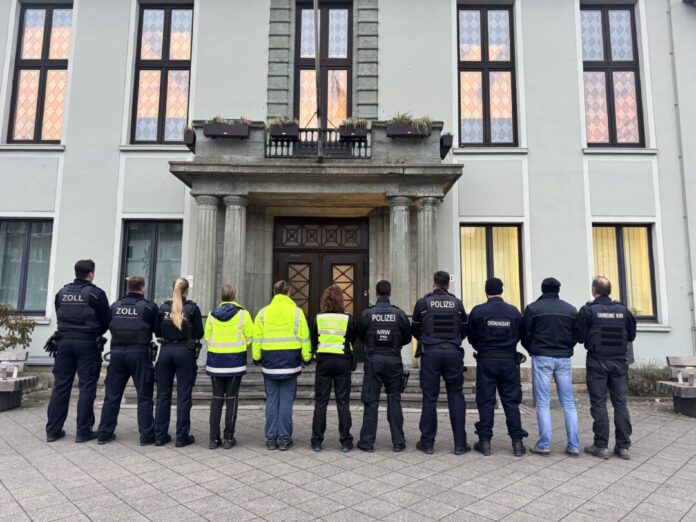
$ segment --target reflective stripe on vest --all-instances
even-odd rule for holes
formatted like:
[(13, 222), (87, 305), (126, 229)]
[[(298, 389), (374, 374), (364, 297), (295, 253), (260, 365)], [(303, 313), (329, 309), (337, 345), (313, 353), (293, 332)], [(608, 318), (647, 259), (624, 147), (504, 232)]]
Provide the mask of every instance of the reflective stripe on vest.
[(263, 367), (262, 372), (269, 375), (285, 375), (297, 373), (301, 372), (302, 367), (300, 366), (293, 368), (287, 368), (271, 369)]
[[(238, 311), (239, 319), (234, 337), (237, 341), (216, 342), (212, 341), (216, 338), (215, 331), (215, 323), (213, 323), (213, 331), (211, 335), (211, 339), (208, 345), (208, 351), (212, 353), (238, 353), (246, 351), (247, 344), (244, 339), (243, 334), (243, 329), (245, 316), (243, 308)], [(229, 339), (232, 335), (224, 330), (230, 330), (230, 328), (226, 328), (223, 323), (219, 322), (217, 327), (223, 330), (219, 337), (225, 337)]]
[(245, 372), (247, 368), (246, 365), (242, 366), (229, 368), (220, 368), (216, 367), (206, 366), (206, 371), (210, 373), (218, 374), (239, 373)]
[(347, 329), (349, 320), (349, 316), (342, 314), (323, 313), (316, 316), (317, 329), (319, 337), (318, 341), (318, 345), (316, 353), (336, 354), (341, 355), (345, 353), (346, 349), (345, 342), (346, 344), (345, 336)]

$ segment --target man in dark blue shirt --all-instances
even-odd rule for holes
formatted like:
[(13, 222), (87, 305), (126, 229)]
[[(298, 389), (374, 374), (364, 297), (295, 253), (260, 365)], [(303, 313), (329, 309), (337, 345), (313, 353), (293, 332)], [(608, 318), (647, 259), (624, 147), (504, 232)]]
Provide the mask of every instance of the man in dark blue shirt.
[(465, 424), (466, 406), (463, 394), (463, 360), (464, 352), (461, 345), (467, 334), (467, 316), (462, 302), (448, 291), (450, 279), (448, 272), (438, 271), (433, 276), (433, 291), (417, 301), (412, 318), (412, 334), (420, 343), (419, 350), (416, 355), (421, 358), (420, 382), (423, 394), (422, 412), (420, 422), (421, 438), (416, 448), (427, 454), (432, 454), (437, 428), (437, 402), (440, 390), (440, 378), (444, 379), (447, 392), (449, 413), (454, 437), (454, 453), (460, 455), (471, 450), (466, 440)]
[(46, 432), (48, 442), (52, 442), (66, 436), (63, 427), (68, 411), (72, 386), (76, 373), (79, 379), (79, 395), (77, 407), (77, 426), (75, 442), (81, 443), (95, 438), (97, 433), (93, 431), (95, 420), (93, 408), (102, 360), (97, 340), (107, 331), (110, 321), (109, 303), (105, 293), (93, 284), (95, 265), (92, 260), (80, 260), (75, 265), (75, 281), (64, 286), (56, 295), (55, 301), (59, 338), (57, 345), (57, 352), (53, 370), (54, 379), (53, 390), (48, 406)]
[(517, 308), (504, 302), (502, 298), (503, 282), (497, 278), (491, 278), (485, 282), (485, 291), (488, 298), (487, 302), (474, 307), (469, 316), (469, 326), (468, 335), (469, 341), (477, 352), (476, 397), (480, 420), (476, 424), (476, 432), (480, 439), (473, 448), (486, 456), (491, 454), (490, 441), (493, 435), (493, 429), (496, 388), (504, 409), (509, 436), (512, 440), (513, 454), (521, 457), (526, 451), (522, 439), (529, 435), (522, 427), (519, 407), (522, 397), (519, 366), (517, 359), (516, 347), (520, 339), (522, 316)]

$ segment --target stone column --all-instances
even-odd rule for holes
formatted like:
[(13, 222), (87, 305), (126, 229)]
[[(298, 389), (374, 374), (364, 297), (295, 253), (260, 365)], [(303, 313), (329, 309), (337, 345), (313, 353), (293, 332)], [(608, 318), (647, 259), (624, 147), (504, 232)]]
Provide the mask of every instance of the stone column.
[(247, 197), (239, 195), (230, 195), (222, 197), (226, 208), (224, 231), (223, 262), (222, 271), (222, 284), (230, 284), (235, 288), (240, 298), (244, 291), (246, 248), (246, 217)]
[(196, 302), (204, 315), (210, 312), (214, 303), (213, 299), (216, 270), (216, 231), (219, 197), (211, 195), (196, 195), (195, 199), (198, 206), (197, 223), (196, 256), (193, 285), (191, 296)]
[(409, 225), (409, 208), (412, 200), (407, 197), (395, 196), (389, 198), (391, 222), (389, 248), (390, 270), (392, 289), (392, 303), (402, 308), (407, 314), (411, 313), (410, 292), (410, 269), (411, 259)]
[(437, 248), (436, 239), (437, 231), (436, 226), (437, 212), (440, 200), (434, 197), (423, 197), (416, 200), (417, 210), (417, 294), (418, 298), (432, 290), (432, 275), (437, 269)]

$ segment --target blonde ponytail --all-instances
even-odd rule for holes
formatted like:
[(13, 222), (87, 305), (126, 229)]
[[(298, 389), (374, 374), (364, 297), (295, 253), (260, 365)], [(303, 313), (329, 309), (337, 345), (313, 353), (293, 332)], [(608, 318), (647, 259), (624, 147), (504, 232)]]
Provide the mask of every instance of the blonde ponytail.
[(174, 280), (173, 291), (171, 313), (172, 321), (179, 331), (182, 329), (183, 315), (183, 309), (184, 299), (188, 290), (189, 286), (187, 279), (179, 277)]

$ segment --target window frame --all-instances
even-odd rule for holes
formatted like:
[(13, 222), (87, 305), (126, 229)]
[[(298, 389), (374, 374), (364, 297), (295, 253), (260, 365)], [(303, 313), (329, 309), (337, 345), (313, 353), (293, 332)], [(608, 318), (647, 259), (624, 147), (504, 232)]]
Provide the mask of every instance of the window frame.
[[(55, 140), (45, 140), (41, 138), (43, 127), (43, 118), (45, 106), (45, 98), (48, 70), (63, 70), (68, 71), (69, 59), (50, 59), (49, 54), (52, 28), (53, 12), (57, 9), (70, 9), (74, 11), (73, 2), (57, 2), (47, 3), (20, 3), (21, 8), (16, 42), (15, 57), (13, 68), (12, 91), (10, 102), (7, 142), (21, 144), (60, 144), (62, 140), (64, 129), (61, 130), (61, 139)], [(39, 70), (39, 80), (34, 128), (34, 136), (31, 140), (21, 139), (15, 139), (15, 118), (20, 74), (21, 70)], [(46, 11), (44, 23), (41, 59), (21, 59), (25, 26), (26, 11), (31, 9), (42, 9)], [(74, 27), (71, 23), (71, 39), (75, 37), (72, 32)], [(63, 118), (64, 124), (66, 115), (64, 111)], [(67, 102), (67, 93), (63, 104)]]
[[(469, 5), (460, 2), (457, 6), (456, 24), (457, 28), (456, 52), (457, 70), (457, 131), (459, 148), (476, 147), (519, 147), (519, 125), (517, 91), (515, 32), (514, 10), (512, 5), (480, 4)], [(490, 90), (489, 76), (491, 72), (511, 72), (512, 109), (513, 141), (508, 143), (491, 141)], [(483, 137), (483, 142), (463, 142), (461, 134), (461, 72), (481, 72), (482, 83)], [(510, 61), (489, 61), (488, 20), (488, 11), (508, 11), (510, 30)], [(461, 27), (459, 21), (461, 11), (479, 11), (481, 26), (481, 61), (462, 61), (460, 54)]]
[[(159, 241), (159, 229), (162, 224), (184, 224), (183, 219), (124, 219), (122, 229), (121, 264), (119, 278), (120, 282), (118, 286), (119, 297), (124, 296), (127, 292), (127, 276), (126, 272), (127, 260), (127, 250), (129, 234), (129, 225), (136, 223), (147, 224), (152, 223), (156, 226), (154, 226), (151, 238), (151, 249), (148, 267), (149, 275), (145, 282), (145, 298), (154, 302), (155, 283), (157, 275), (157, 256)], [(183, 244), (183, 229), (182, 231), (182, 246)], [(132, 274), (135, 275), (143, 275), (141, 274)]]
[[(353, 7), (353, 2), (346, 0), (321, 0), (319, 5), (320, 27), (329, 27), (329, 9), (348, 9), (347, 58), (328, 58), (328, 49), (329, 31), (320, 31), (319, 60), (321, 85), (325, 87), (322, 91), (319, 103), (326, 120), (326, 127), (330, 129), (328, 119), (328, 75), (330, 70), (347, 70), (347, 87), (346, 118), (352, 117), (353, 93), (353, 34), (354, 30)], [(303, 70), (316, 70), (315, 63), (315, 58), (301, 58), (302, 10), (314, 8), (312, 3), (304, 0), (296, 2), (294, 45), (295, 49), (295, 75), (293, 85), (293, 117), (299, 120), (300, 114), (300, 75)], [(306, 128), (319, 128), (319, 121), (316, 117), (312, 120), (316, 124)], [(343, 122), (333, 122), (337, 128)]]
[[(21, 269), (17, 303), (9, 305), (14, 308), (14, 313), (27, 316), (37, 316), (42, 317), (46, 315), (46, 308), (39, 310), (31, 310), (25, 309), (29, 260), (29, 254), (31, 246), (31, 240), (33, 225), (36, 223), (52, 223), (51, 242), (51, 248), (53, 248), (53, 239), (54, 241), (53, 228), (54, 220), (41, 218), (0, 218), (0, 223), (7, 222), (17, 222), (30, 224), (29, 230), (25, 232), (24, 243), (22, 251)], [(49, 294), (48, 283), (49, 285), (50, 275), (47, 279), (47, 298)]]
[[(625, 252), (624, 250), (623, 231), (624, 228), (642, 228), (647, 231), (648, 245), (648, 260), (650, 272), (651, 296), (653, 314), (648, 316), (640, 315), (635, 316), (636, 320), (641, 322), (658, 323), (658, 314), (656, 284), (654, 255), (653, 234), (653, 225), (642, 223), (619, 223), (593, 222), (592, 228), (598, 227), (611, 228), (615, 229), (617, 264), (617, 268), (619, 275), (620, 292), (619, 301), (625, 305), (630, 310), (631, 304), (627, 302), (626, 295), (627, 290)], [(593, 241), (593, 254), (595, 247)]]
[[(580, 11), (600, 11), (602, 24), (603, 50), (604, 61), (584, 61), (580, 48), (583, 70), (583, 77), (585, 72), (601, 72), (605, 74), (605, 84), (608, 121), (609, 142), (589, 142), (585, 136), (586, 146), (590, 147), (645, 148), (645, 134), (640, 63), (635, 7), (633, 4), (581, 4)], [(639, 142), (627, 143), (619, 143), (617, 139), (617, 133), (613, 72), (634, 72), (636, 88), (636, 98), (639, 138)], [(609, 14), (610, 10), (622, 10), (630, 12), (633, 55), (633, 61), (622, 61), (614, 62), (611, 53), (611, 37), (609, 21)], [(585, 94), (583, 90), (583, 103), (585, 100)], [(586, 122), (586, 111), (583, 115)], [(582, 26), (578, 29), (582, 31)]]
[[(194, 4), (160, 3), (138, 3), (138, 27), (136, 37), (136, 53), (134, 70), (133, 91), (131, 114), (130, 143), (134, 145), (173, 144), (183, 144), (183, 132), (180, 140), (165, 140), (166, 110), (169, 71), (189, 71), (189, 78), (186, 122), (188, 122), (190, 111), (191, 68), (193, 51), (193, 46), (188, 60), (170, 60), (171, 16), (172, 10), (183, 10), (190, 9), (192, 14), (191, 37), (193, 44), (193, 32), (195, 23), (193, 19), (194, 11)], [(153, 140), (140, 140), (136, 139), (137, 116), (140, 72), (156, 70), (160, 72), (159, 103), (157, 122), (157, 138)], [(142, 43), (143, 19), (145, 10), (159, 10), (164, 11), (164, 20), (162, 42), (162, 57), (158, 60), (145, 60), (141, 59)]]
[[(479, 227), (484, 228), (486, 245), (486, 275), (487, 279), (495, 277), (494, 272), (493, 228), (515, 228), (517, 232), (518, 254), (518, 262), (520, 296), (519, 309), (521, 313), (524, 309), (525, 305), (524, 266), (523, 247), (522, 242), (523, 238), (522, 233), (522, 224), (518, 223), (485, 223), (477, 222), (473, 223), (459, 222), (459, 237), (460, 269), (462, 264), (461, 255), (462, 248), (461, 233), (461, 229), (466, 227), (471, 228)], [(509, 304), (517, 305), (510, 302)]]

